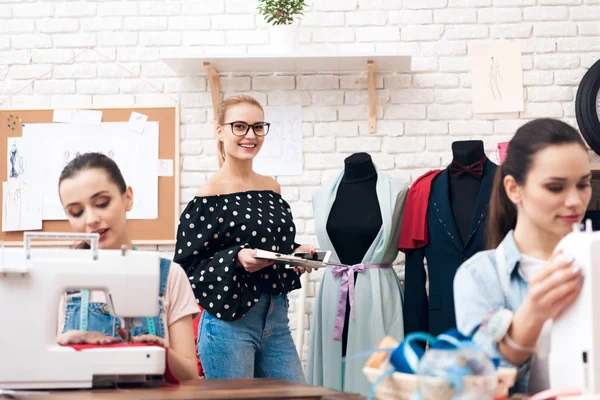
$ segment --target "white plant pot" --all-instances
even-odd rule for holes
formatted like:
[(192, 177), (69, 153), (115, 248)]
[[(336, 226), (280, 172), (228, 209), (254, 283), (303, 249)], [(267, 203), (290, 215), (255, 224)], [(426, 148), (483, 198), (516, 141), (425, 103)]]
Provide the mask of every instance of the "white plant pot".
[(270, 47), (273, 52), (278, 53), (294, 53), (298, 48), (300, 36), (300, 30), (298, 25), (276, 25), (270, 27)]

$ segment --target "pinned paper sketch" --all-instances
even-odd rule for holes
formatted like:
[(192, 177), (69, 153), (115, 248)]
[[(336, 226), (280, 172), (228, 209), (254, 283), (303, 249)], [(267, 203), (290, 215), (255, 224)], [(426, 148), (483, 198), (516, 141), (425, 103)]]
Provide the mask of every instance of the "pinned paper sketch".
[(303, 141), (302, 130), (302, 106), (273, 106), (271, 107), (265, 107), (265, 121), (271, 124), (267, 136), (265, 136), (262, 148), (255, 160), (254, 167), (258, 173), (271, 176), (301, 175), (303, 171), (303, 154), (302, 145)]
[(134, 112), (132, 112), (129, 120), (128, 127), (129, 129), (140, 133), (144, 131), (145, 125), (148, 118), (148, 116), (140, 113)]
[(15, 137), (7, 138), (7, 180), (23, 180), (25, 173), (26, 168), (25, 161), (24, 151), (22, 147), (21, 138)]
[(133, 208), (128, 214), (129, 219), (158, 219), (158, 180), (157, 171), (159, 122), (148, 122), (143, 133), (138, 133), (130, 130), (126, 122), (111, 122), (87, 126), (83, 135), (81, 126), (70, 123), (59, 124), (55, 123), (28, 124), (23, 129), (23, 143), (27, 156), (34, 160), (43, 160), (43, 162), (29, 164), (28, 179), (43, 192), (43, 220), (66, 220), (66, 216), (58, 196), (57, 185), (60, 174), (65, 165), (78, 155), (87, 152), (100, 152), (113, 159), (120, 169), (127, 183), (132, 187), (135, 194)]
[(3, 190), (2, 231), (14, 231), (37, 230), (42, 229), (42, 198), (41, 191), (35, 189), (35, 187), (26, 183), (15, 181), (3, 182)]
[(524, 107), (521, 53), (519, 43), (507, 42), (498, 42), (494, 43), (477, 43), (470, 46), (470, 51), (472, 67), (472, 96), (473, 112), (478, 113), (490, 113), (523, 111)]
[(173, 168), (173, 159), (159, 159), (158, 162), (158, 176), (161, 177), (169, 177), (173, 176), (174, 169)]

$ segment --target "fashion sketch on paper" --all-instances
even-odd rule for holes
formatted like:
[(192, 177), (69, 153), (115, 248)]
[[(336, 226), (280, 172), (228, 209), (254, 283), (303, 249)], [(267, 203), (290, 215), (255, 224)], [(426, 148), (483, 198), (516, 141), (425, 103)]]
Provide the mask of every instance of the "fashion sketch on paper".
[(490, 90), (495, 101), (496, 100), (502, 100), (502, 94), (500, 88), (499, 82), (502, 78), (500, 72), (499, 65), (492, 55), (490, 62), (490, 66), (489, 79)]

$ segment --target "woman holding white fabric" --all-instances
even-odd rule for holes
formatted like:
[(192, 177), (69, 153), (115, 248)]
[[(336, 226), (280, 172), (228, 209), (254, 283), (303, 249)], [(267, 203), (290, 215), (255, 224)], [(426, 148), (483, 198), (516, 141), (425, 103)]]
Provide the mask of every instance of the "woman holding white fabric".
[(454, 282), (455, 306), (458, 329), (465, 335), (473, 335), (474, 341), (491, 357), (499, 357), (504, 365), (518, 367), (520, 373), (515, 389), (519, 392), (535, 393), (549, 388), (547, 359), (551, 321), (576, 299), (582, 286), (583, 276), (571, 267), (572, 261), (554, 250), (559, 241), (572, 230), (572, 224), (581, 222), (591, 197), (591, 174), (586, 147), (577, 131), (561, 121), (548, 119), (530, 121), (520, 128), (510, 142), (505, 162), (498, 169), (493, 188), (488, 234), (490, 250), (478, 253), (463, 264), (457, 272)]

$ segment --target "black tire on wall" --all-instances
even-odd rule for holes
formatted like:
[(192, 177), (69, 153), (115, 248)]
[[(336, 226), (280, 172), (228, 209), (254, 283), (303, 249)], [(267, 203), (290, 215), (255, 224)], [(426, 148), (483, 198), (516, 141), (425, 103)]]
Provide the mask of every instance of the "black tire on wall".
[(599, 115), (600, 111), (597, 106), (598, 92), (600, 88), (600, 59), (592, 65), (582, 78), (577, 91), (575, 103), (575, 110), (577, 122), (582, 135), (588, 144), (596, 154), (600, 154), (600, 124)]

